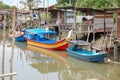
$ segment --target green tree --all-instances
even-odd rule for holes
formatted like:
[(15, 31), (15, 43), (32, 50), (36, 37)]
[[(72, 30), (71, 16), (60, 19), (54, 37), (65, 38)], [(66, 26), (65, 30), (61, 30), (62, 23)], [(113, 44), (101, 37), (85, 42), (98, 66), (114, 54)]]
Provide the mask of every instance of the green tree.
[(10, 6), (5, 4), (1, 1), (0, 2), (0, 9), (5, 9), (12, 8)]
[(115, 0), (83, 0), (79, 1), (79, 0), (77, 2), (77, 6), (83, 7), (94, 8), (109, 8), (113, 7), (113, 1)]
[(116, 7), (120, 7), (120, 0), (113, 0), (114, 4), (112, 4)]
[(39, 6), (41, 4), (41, 0), (27, 0), (27, 7), (28, 5), (29, 9), (32, 9), (34, 6), (34, 8)]
[(58, 5), (63, 6), (67, 6), (68, 5), (70, 1), (72, 2), (71, 5), (74, 6), (75, 6), (76, 3), (76, 6), (83, 7), (94, 8), (98, 8), (96, 9), (101, 8), (99, 9), (108, 8), (115, 8), (120, 7), (120, 0), (57, 0), (58, 1)]
[(27, 0), (27, 4), (30, 10), (31, 8), (32, 10), (33, 5), (33, 1), (35, 0)]
[(58, 4), (58, 6), (74, 6), (76, 1), (78, 0), (57, 0)]

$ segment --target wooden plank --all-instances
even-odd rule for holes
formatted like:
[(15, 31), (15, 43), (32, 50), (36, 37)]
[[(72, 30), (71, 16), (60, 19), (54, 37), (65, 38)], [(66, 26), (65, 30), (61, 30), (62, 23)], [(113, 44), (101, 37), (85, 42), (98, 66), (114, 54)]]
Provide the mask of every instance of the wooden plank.
[(80, 40), (74, 40), (70, 41), (71, 43), (81, 45), (85, 46), (86, 45), (90, 45), (90, 43), (86, 41)]
[[(94, 32), (104, 32), (104, 29), (102, 28), (100, 29), (94, 29)], [(107, 28), (106, 27), (105, 32), (110, 32), (112, 28)]]
[[(95, 16), (95, 18), (93, 22), (93, 28), (95, 31), (96, 29), (103, 29), (103, 31), (101, 30), (102, 32), (104, 32), (104, 26), (105, 28), (112, 28), (114, 26), (114, 20), (113, 20), (113, 16), (112, 15), (105, 15), (105, 16), (104, 15), (100, 15), (100, 16)], [(104, 22), (105, 22), (105, 25), (104, 25)], [(106, 18), (104, 19), (104, 17)], [(104, 21), (105, 20), (105, 21)]]
[(1, 73), (0, 78), (10, 76), (16, 75), (17, 73), (18, 72), (14, 72), (12, 73), (2, 74)]
[(103, 16), (105, 15), (96, 15), (95, 18), (105, 18), (103, 17), (108, 18), (113, 18), (113, 14), (108, 14), (110, 15), (106, 14), (108, 15)]
[(99, 47), (93, 47), (91, 48), (97, 50), (101, 51), (102, 50), (101, 46), (97, 46)]

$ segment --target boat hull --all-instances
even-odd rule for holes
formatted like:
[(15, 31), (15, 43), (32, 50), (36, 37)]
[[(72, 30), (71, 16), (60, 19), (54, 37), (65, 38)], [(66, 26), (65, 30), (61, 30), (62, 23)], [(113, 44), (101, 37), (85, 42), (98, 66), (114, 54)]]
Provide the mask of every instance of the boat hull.
[(15, 37), (16, 42), (17, 41), (20, 42), (26, 42), (26, 40), (24, 36), (25, 35), (21, 35), (17, 37)]
[(66, 49), (68, 46), (68, 42), (64, 40), (62, 40), (62, 41), (51, 44), (47, 44), (39, 42), (35, 42), (37, 41), (27, 39), (27, 44), (33, 46), (43, 48), (55, 50), (66, 50)]
[(77, 51), (76, 49), (75, 51), (70, 48), (68, 48), (66, 49), (69, 55), (77, 58), (81, 60), (95, 62), (102, 62), (107, 55), (104, 51), (103, 53), (101, 52), (102, 53), (92, 52), (91, 50), (91, 55), (89, 50), (88, 53), (86, 51), (88, 50), (85, 50), (81, 49)]

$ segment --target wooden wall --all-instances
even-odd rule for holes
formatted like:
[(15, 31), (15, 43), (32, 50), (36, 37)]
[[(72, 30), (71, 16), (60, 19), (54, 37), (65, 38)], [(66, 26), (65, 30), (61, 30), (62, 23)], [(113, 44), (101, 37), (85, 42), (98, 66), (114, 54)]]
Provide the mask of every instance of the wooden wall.
[(120, 11), (118, 11), (117, 14), (117, 30), (116, 28), (117, 32), (116, 30), (117, 34), (117, 38), (120, 38)]
[[(104, 32), (104, 28), (105, 28), (106, 32), (111, 30), (114, 25), (113, 15), (111, 14), (106, 14), (104, 18), (104, 15), (96, 15), (93, 21), (93, 28), (95, 32)], [(104, 20), (105, 17), (105, 21)], [(105, 24), (103, 23), (105, 22)], [(104, 27), (104, 26), (105, 26), (106, 27)]]

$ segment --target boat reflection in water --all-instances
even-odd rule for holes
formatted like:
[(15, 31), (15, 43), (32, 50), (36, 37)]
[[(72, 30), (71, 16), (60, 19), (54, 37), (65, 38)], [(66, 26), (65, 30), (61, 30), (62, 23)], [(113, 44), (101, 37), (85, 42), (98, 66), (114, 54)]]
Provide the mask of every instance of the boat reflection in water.
[[(109, 71), (109, 69), (113, 74), (114, 70), (113, 73), (111, 70), (112, 66), (111, 68), (107, 68), (112, 65), (111, 64), (97, 63), (93, 63), (81, 61), (70, 57), (65, 58), (61, 57), (60, 52), (58, 56), (58, 53), (53, 53), (49, 51), (47, 53), (46, 49), (38, 48), (32, 46), (28, 46), (28, 49), (33, 50), (34, 50), (35, 53), (36, 51), (47, 55), (41, 56), (43, 57), (39, 56), (37, 63), (36, 62), (31, 64), (31, 66), (37, 69), (40, 73), (45, 74), (46, 78), (49, 78), (50, 77), (50, 73), (56, 73), (58, 75), (58, 79), (56, 80), (91, 80), (89, 79), (96, 80), (104, 80), (108, 79), (111, 80), (115, 79), (119, 79), (120, 77), (119, 77), (115, 75), (114, 76), (110, 75)], [(35, 57), (34, 59), (36, 60), (37, 58)], [(116, 66), (115, 69), (117, 69)], [(54, 60), (55, 59), (57, 60)]]
[[(59, 54), (55, 53), (54, 53), (51, 51), (49, 51), (45, 49), (35, 47), (31, 46), (26, 47), (30, 50), (33, 50), (35, 52), (39, 52), (42, 54), (35, 53), (33, 55), (31, 58), (32, 58), (33, 62), (34, 63), (30, 64), (33, 68), (37, 69), (38, 71), (44, 75), (45, 79), (50, 80), (50, 79), (48, 78), (53, 77), (49, 75), (54, 74), (54, 76), (52, 80), (81, 80), (79, 79), (83, 80), (86, 79), (86, 76), (89, 80), (90, 75), (96, 74), (94, 72), (90, 71), (78, 66), (76, 66), (70, 62), (65, 58), (60, 55), (60, 52)], [(47, 54), (45, 55), (41, 55), (43, 54)], [(57, 60), (54, 60), (55, 59)]]
[(119, 80), (120, 78), (120, 76), (118, 76), (120, 73), (120, 63), (114, 64), (116, 63), (105, 63), (107, 64), (103, 63), (89, 62), (85, 61), (87, 62), (84, 61), (69, 57), (68, 56), (68, 60), (72, 62), (74, 62), (74, 64), (79, 65), (77, 66), (84, 67), (82, 68), (89, 70), (87, 71), (92, 71), (87, 73), (89, 73), (93, 72), (94, 73), (94, 77), (97, 78), (94, 80)]
[[(0, 73), (0, 77), (2, 80), (6, 80), (9, 77), (9, 80), (12, 80), (13, 79), (13, 75), (18, 74), (16, 72), (13, 72), (14, 41), (12, 41), (12, 47), (11, 47), (11, 50), (10, 50), (11, 52), (9, 52), (9, 64), (6, 64), (6, 52), (8, 52), (6, 49), (6, 43), (7, 43), (5, 34), (6, 35), (6, 32), (5, 32), (5, 26), (4, 27), (2, 35), (3, 35), (2, 40), (0, 41), (0, 44), (2, 43), (2, 45), (0, 45), (0, 49), (2, 49), (2, 50), (0, 50), (1, 52), (0, 53), (3, 53), (0, 55), (1, 61), (2, 61), (2, 64), (1, 64), (2, 67), (1, 67), (1, 71), (0, 72), (2, 72)], [(9, 71), (6, 70), (7, 68)], [(6, 68), (6, 66), (8, 67)], [(8, 60), (8, 57), (7, 57)], [(9, 65), (7, 66), (7, 65)], [(9, 66), (9, 67), (8, 66)]]

